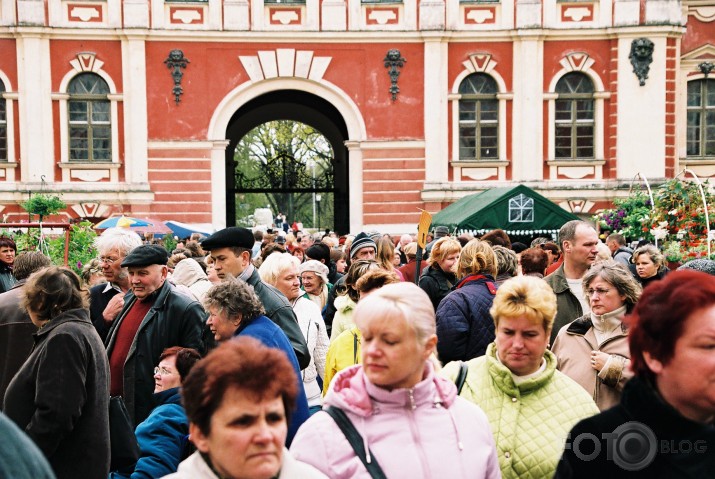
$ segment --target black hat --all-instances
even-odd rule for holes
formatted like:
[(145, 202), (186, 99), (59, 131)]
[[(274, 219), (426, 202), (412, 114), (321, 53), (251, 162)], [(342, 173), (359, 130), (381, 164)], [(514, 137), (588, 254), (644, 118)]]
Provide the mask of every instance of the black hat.
[(204, 250), (209, 251), (226, 247), (239, 247), (251, 250), (255, 242), (253, 234), (249, 229), (241, 227), (229, 227), (216, 232), (201, 242), (201, 245)]
[(169, 255), (166, 249), (161, 246), (148, 244), (150, 245), (142, 245), (137, 247), (130, 252), (121, 263), (121, 267), (138, 266), (144, 266), (157, 264), (160, 265), (166, 265), (168, 261)]

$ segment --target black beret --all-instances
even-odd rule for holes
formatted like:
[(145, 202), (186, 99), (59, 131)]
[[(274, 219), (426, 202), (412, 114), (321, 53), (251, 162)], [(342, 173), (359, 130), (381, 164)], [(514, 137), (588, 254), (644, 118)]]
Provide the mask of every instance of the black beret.
[(253, 234), (249, 229), (241, 227), (229, 227), (216, 232), (201, 242), (201, 245), (204, 250), (209, 251), (226, 247), (239, 247), (251, 250), (255, 242)]
[(144, 266), (157, 264), (160, 265), (166, 265), (169, 257), (168, 251), (164, 247), (157, 245), (141, 245), (132, 250), (124, 259), (121, 264), (122, 267), (136, 266)]

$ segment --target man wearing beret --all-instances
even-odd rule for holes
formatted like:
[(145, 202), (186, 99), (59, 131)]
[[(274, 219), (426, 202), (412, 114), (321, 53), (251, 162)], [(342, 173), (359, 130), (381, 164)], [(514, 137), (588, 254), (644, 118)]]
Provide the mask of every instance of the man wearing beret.
[(128, 270), (130, 289), (124, 299), (124, 305), (109, 331), (106, 344), (110, 365), (110, 395), (123, 397), (129, 414), (135, 426), (145, 420), (153, 408), (154, 375), (153, 370), (165, 348), (175, 346), (205, 350), (202, 340), (205, 312), (199, 302), (187, 295), (178, 292), (170, 282), (166, 281), (168, 254), (163, 247), (156, 245), (142, 245), (131, 251), (120, 264)]
[(254, 241), (253, 233), (248, 229), (240, 227), (229, 227), (214, 233), (200, 244), (205, 251), (209, 251), (216, 273), (221, 280), (233, 277), (244, 281), (253, 287), (256, 294), (263, 304), (267, 316), (281, 328), (288, 338), (294, 350), (301, 369), (306, 368), (310, 362), (310, 354), (304, 338), (301, 332), (294, 312), (286, 297), (275, 288), (263, 282), (251, 262), (251, 251)]

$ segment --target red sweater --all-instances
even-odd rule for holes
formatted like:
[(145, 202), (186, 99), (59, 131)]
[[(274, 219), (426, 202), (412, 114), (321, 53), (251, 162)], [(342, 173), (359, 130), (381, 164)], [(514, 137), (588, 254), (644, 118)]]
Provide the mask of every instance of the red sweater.
[(116, 396), (123, 395), (124, 364), (140, 325), (154, 302), (150, 301), (145, 302), (137, 300), (132, 306), (126, 314), (118, 328), (115, 344), (109, 359), (110, 367), (110, 396)]

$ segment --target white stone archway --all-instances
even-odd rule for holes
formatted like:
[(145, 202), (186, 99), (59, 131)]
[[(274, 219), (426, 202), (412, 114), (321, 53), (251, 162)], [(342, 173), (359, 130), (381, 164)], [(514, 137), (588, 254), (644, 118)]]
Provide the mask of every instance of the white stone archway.
[(208, 137), (214, 144), (211, 155), (212, 197), (212, 223), (217, 228), (226, 227), (226, 209), (224, 185), (226, 184), (225, 151), (228, 141), (226, 134), (228, 126), (233, 116), (243, 105), (262, 95), (283, 90), (297, 90), (315, 95), (331, 103), (341, 115), (347, 128), (348, 138), (345, 143), (348, 150), (350, 214), (350, 231), (360, 231), (363, 223), (363, 168), (361, 144), (366, 138), (365, 122), (359, 109), (349, 96), (335, 85), (324, 80), (317, 81), (293, 77), (277, 77), (243, 84), (228, 93), (216, 108), (209, 124)]

